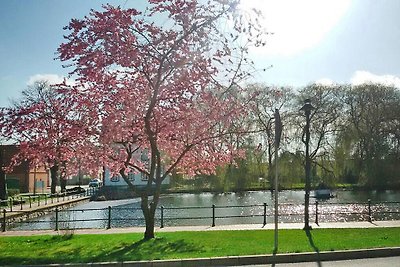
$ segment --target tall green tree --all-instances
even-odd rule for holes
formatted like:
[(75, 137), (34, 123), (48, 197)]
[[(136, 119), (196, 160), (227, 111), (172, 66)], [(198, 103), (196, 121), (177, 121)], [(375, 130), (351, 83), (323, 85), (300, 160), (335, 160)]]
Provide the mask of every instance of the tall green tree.
[(349, 125), (348, 130), (352, 135), (352, 156), (357, 174), (360, 178), (362, 183), (373, 187), (386, 185), (391, 178), (389, 173), (387, 173), (386, 164), (390, 158), (390, 154), (398, 154), (399, 140), (400, 112), (400, 92), (396, 87), (379, 84), (364, 84), (357, 86), (349, 87), (346, 96), (346, 103), (348, 107), (349, 115)]
[(317, 84), (312, 84), (300, 89), (296, 99), (295, 105), (292, 109), (294, 113), (291, 120), (292, 138), (292, 145), (296, 151), (303, 151), (305, 134), (304, 130), (305, 124), (304, 113), (300, 109), (304, 104), (304, 99), (310, 99), (313, 107), (310, 116), (310, 157), (312, 162), (325, 172), (333, 173), (333, 167), (330, 161), (325, 160), (329, 158), (333, 159), (333, 148), (335, 144), (336, 137), (342, 130), (343, 119), (342, 108), (343, 110), (342, 96), (344, 87), (340, 85), (333, 85), (329, 86)]

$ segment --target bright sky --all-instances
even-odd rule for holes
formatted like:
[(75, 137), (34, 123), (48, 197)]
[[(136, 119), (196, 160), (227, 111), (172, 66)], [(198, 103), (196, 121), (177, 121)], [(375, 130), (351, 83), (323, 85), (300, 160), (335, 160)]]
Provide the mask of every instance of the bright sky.
[[(329, 83), (333, 82), (359, 84), (369, 80), (395, 84), (400, 87), (400, 50), (400, 1), (395, 0), (243, 0), (240, 8), (244, 11), (256, 7), (264, 13), (263, 23), (268, 31), (274, 33), (268, 37), (266, 47), (252, 51), (257, 67), (261, 69), (273, 65), (265, 72), (255, 74), (254, 81), (278, 85), (302, 86), (314, 82)], [(67, 25), (71, 18), (80, 18), (87, 14), (91, 8), (99, 9), (102, 4), (109, 2), (113, 4), (139, 8), (145, 4), (145, 0), (114, 0), (106, 1), (100, 0), (92, 1), (70, 0), (33, 0), (29, 1), (0, 1), (0, 106), (7, 106), (10, 98), (16, 98), (26, 86), (36, 80), (45, 78), (54, 81), (61, 80), (67, 71), (62, 68), (61, 62), (54, 60), (56, 49), (63, 40), (63, 26)]]
[(262, 10), (263, 14), (263, 22), (268, 32), (274, 33), (270, 39), (267, 47), (264, 47), (257, 52), (261, 54), (273, 55), (292, 56), (314, 47), (318, 45), (323, 39), (340, 21), (350, 8), (351, 0), (324, 1), (318, 0), (305, 0), (301, 1), (285, 0), (276, 1), (270, 0), (244, 0), (240, 8), (246, 11), (255, 8)]

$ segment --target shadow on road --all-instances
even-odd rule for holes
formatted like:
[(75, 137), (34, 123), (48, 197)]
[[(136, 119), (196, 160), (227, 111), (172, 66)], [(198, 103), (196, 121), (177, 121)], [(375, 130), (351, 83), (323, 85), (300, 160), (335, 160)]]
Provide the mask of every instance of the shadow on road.
[[(308, 239), (309, 242), (311, 246), (316, 253), (317, 255), (317, 259), (316, 264), (317, 262), (318, 267), (322, 267), (322, 264), (320, 258), (320, 252), (318, 248), (314, 242), (312, 235), (312, 233), (311, 229), (306, 229), (308, 230), (304, 230)], [(276, 247), (273, 251), (273, 256), (276, 256), (277, 252), (277, 251)], [(276, 265), (276, 263), (272, 263), (271, 266), (271, 267), (275, 267)]]
[[(275, 260), (276, 253), (277, 255), (278, 248), (274, 248), (273, 252), (273, 256)], [(276, 263), (272, 263), (271, 266), (271, 267), (275, 267), (276, 265)]]
[(322, 267), (322, 265), (320, 259), (319, 249), (318, 248), (315, 244), (313, 239), (312, 234), (310, 229), (306, 229), (305, 232), (311, 246), (313, 248), (317, 255), (317, 261), (318, 267)]

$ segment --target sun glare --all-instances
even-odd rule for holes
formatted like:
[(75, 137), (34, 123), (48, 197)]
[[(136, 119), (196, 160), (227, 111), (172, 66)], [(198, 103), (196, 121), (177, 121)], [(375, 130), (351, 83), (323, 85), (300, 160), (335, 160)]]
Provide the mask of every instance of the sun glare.
[(268, 37), (266, 48), (258, 48), (256, 53), (276, 55), (293, 55), (317, 45), (323, 39), (326, 34), (334, 28), (349, 9), (351, 0), (301, 0), (242, 0), (239, 8), (245, 11), (249, 11), (254, 8), (259, 10), (263, 13), (263, 18), (262, 22), (267, 32), (274, 33)]

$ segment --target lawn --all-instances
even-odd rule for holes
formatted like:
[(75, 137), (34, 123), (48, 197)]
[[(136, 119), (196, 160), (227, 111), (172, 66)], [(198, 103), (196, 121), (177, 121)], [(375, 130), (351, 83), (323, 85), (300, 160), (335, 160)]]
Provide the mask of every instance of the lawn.
[[(125, 261), (203, 257), (212, 257), (238, 255), (272, 254), (275, 234), (272, 230), (252, 230), (250, 231), (222, 231), (188, 232), (158, 233), (157, 238), (147, 241), (142, 241), (142, 234), (134, 233), (130, 234), (96, 235), (68, 235), (17, 237), (0, 237), (0, 265), (42, 264), (51, 263), (79, 263), (111, 261)], [(311, 231), (311, 235), (307, 236), (303, 230), (279, 230), (279, 248), (278, 253), (314, 251), (316, 248), (320, 251), (327, 251), (400, 246), (400, 228), (370, 228), (366, 229), (316, 229)]]

